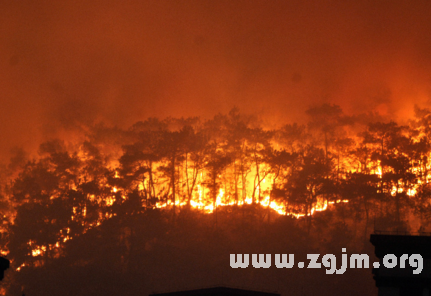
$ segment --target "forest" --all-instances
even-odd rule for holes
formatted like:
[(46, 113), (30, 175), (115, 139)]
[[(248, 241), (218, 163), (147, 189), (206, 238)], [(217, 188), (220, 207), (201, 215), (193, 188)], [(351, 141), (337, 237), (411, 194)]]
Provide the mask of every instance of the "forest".
[(283, 295), (376, 294), (371, 269), (348, 270), (344, 275), (326, 275), (324, 271), (303, 269), (235, 270), (229, 267), (229, 254), (250, 253), (293, 254), (300, 259), (308, 253), (326, 253), (341, 254), (341, 248), (347, 248), (347, 253), (368, 253), (371, 261), (375, 258), (369, 236), (372, 232), (419, 233), (425, 234), (430, 231), (431, 207), (431, 110), (415, 106), (415, 117), (401, 124), (381, 118), (378, 114), (347, 115), (338, 105), (323, 104), (309, 108), (304, 115), (304, 123), (290, 123), (271, 128), (257, 115), (242, 114), (237, 107), (226, 114), (219, 114), (210, 119), (193, 118), (150, 118), (137, 122), (127, 129), (99, 124), (79, 127), (79, 131), (65, 139), (52, 139), (41, 144), (35, 154), (16, 147), (9, 162), (2, 165), (0, 172), (1, 254), (12, 262), (1, 284), (2, 295), (146, 295), (153, 292), (163, 292), (220, 285), (268, 291), (277, 291)]

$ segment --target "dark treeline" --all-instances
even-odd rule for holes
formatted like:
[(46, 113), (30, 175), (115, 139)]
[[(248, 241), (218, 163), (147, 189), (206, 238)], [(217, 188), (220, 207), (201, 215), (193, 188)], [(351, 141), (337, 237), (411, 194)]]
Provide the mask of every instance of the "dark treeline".
[(126, 130), (98, 125), (86, 129), (83, 141), (52, 140), (41, 144), (37, 157), (29, 158), (23, 149), (16, 149), (8, 165), (2, 167), (0, 206), (2, 221), (1, 248), (12, 263), (4, 281), (3, 292), (9, 295), (97, 295), (145, 295), (153, 291), (166, 291), (220, 284), (254, 289), (277, 290), (285, 295), (305, 295), (317, 292), (322, 295), (344, 294), (359, 295), (375, 293), (370, 269), (350, 270), (344, 275), (325, 275), (324, 270), (284, 270), (232, 269), (229, 265), (229, 253), (293, 253), (304, 261), (307, 253), (326, 253), (341, 254), (341, 247), (353, 253), (374, 253), (367, 239), (373, 230), (427, 231), (431, 216), (430, 155), (431, 110), (416, 108), (416, 117), (406, 125), (382, 121), (371, 114), (360, 116), (347, 116), (337, 105), (324, 105), (307, 110), (308, 124), (288, 124), (276, 129), (266, 129), (254, 116), (244, 115), (234, 108), (227, 115), (219, 114), (210, 120), (202, 121), (198, 118), (151, 118), (135, 124)]

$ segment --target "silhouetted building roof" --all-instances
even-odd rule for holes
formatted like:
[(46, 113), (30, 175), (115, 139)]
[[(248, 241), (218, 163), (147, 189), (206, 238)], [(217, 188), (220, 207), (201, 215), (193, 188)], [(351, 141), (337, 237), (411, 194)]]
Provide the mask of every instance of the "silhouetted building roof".
[(194, 290), (182, 291), (166, 293), (162, 293), (150, 294), (150, 296), (208, 296), (280, 296), (280, 294), (264, 292), (246, 290), (233, 288), (221, 287), (215, 287), (213, 288), (200, 289)]
[(370, 241), (375, 247), (375, 253), (378, 258), (382, 258), (385, 254), (394, 254), (398, 256), (408, 253), (409, 254), (421, 254), (425, 258), (431, 258), (431, 236), (408, 235), (390, 234), (371, 234)]
[[(431, 236), (418, 236), (394, 234), (371, 234), (370, 241), (375, 247), (375, 255), (379, 258), (380, 268), (373, 268), (374, 279), (379, 290), (379, 295), (385, 295), (389, 296), (394, 295), (401, 296), (430, 295), (431, 287)], [(422, 271), (418, 274), (413, 274), (414, 267), (410, 265), (409, 259), (405, 258), (404, 263), (405, 267), (401, 269), (400, 264), (402, 254), (408, 254), (404, 257), (416, 254), (422, 255), (423, 263)], [(385, 267), (382, 260), (386, 254), (394, 254), (397, 258), (397, 266), (390, 268)]]

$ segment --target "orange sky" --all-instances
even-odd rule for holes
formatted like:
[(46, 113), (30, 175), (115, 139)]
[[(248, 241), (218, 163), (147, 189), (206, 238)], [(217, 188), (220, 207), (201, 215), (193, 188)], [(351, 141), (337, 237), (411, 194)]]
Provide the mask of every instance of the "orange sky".
[(286, 122), (299, 121), (308, 107), (325, 102), (339, 104), (347, 114), (374, 110), (398, 120), (411, 115), (415, 103), (425, 107), (430, 105), (431, 85), (431, 1), (364, 0), (340, 1), (219, 1), (173, 1), (154, 0), (148, 1), (28, 1), (0, 1), (0, 154), (5, 155), (13, 145), (35, 146), (42, 139), (80, 124), (101, 121), (126, 127), (138, 120), (153, 116), (192, 116), (211, 117), (219, 112), (228, 112), (235, 104), (244, 113), (258, 112), (269, 122)]

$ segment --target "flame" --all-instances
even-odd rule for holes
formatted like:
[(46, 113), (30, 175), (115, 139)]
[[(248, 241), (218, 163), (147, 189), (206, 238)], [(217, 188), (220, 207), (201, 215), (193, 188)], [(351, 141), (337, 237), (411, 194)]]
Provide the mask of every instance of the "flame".
[(44, 252), (46, 252), (46, 246), (45, 246), (41, 245), (43, 246), (38, 246), (31, 251), (32, 252), (32, 256), (34, 257), (38, 256), (43, 255)]
[[(202, 168), (196, 172), (196, 181), (187, 193), (183, 188), (189, 188), (190, 184), (186, 184), (184, 175), (192, 173), (190, 167), (182, 171), (180, 163), (176, 183), (176, 190), (172, 191), (171, 184), (166, 186), (168, 178), (162, 174), (155, 172), (150, 186), (150, 180), (147, 172), (142, 180), (134, 181), (133, 188), (138, 190), (141, 196), (148, 195), (149, 187), (156, 187), (150, 197), (165, 197), (152, 204), (147, 206), (161, 209), (186, 206), (188, 202), (192, 208), (197, 209), (205, 213), (212, 214), (218, 207), (243, 206), (255, 204), (276, 212), (280, 215), (288, 215), (298, 218), (309, 216), (324, 211), (337, 204), (350, 202), (344, 199), (328, 200), (318, 196), (316, 203), (307, 206), (307, 210), (289, 205), (287, 201), (273, 200), (271, 196), (271, 190), (280, 183), (275, 182), (284, 182), (272, 173), (269, 165), (262, 163), (258, 165), (251, 165), (247, 170), (246, 176), (235, 180), (235, 188), (233, 189), (232, 182), (227, 181), (238, 177), (238, 172), (228, 166), (224, 172), (216, 174), (218, 185), (222, 184), (216, 193), (212, 192), (215, 183), (208, 185), (209, 174)], [(356, 165), (358, 160), (346, 158), (340, 160), (339, 166), (340, 168), (339, 179), (346, 179), (347, 173), (364, 172), (376, 175), (380, 179), (391, 170), (388, 166), (383, 166), (380, 160), (367, 160), (365, 167)], [(85, 222), (91, 208), (83, 207), (73, 207), (73, 214), (71, 219), (82, 224), (85, 232), (94, 227), (100, 226), (103, 221), (117, 215), (113, 213), (101, 211), (96, 221)], [(113, 206), (116, 200), (116, 193), (120, 192), (125, 194), (120, 197), (126, 201), (128, 189), (123, 187), (119, 189), (115, 186), (107, 185), (107, 181), (98, 183), (110, 194), (98, 196), (88, 193), (88, 200), (105, 207)], [(47, 251), (62, 247), (64, 243), (72, 239), (77, 234), (71, 234), (69, 227), (66, 233), (61, 232), (58, 236), (58, 240), (54, 245), (36, 246), (33, 241), (28, 242), (31, 247), (31, 256), (35, 257), (44, 255)], [(412, 197), (416, 195), (419, 185), (431, 182), (431, 173), (408, 188), (403, 184), (393, 185), (389, 192), (392, 196), (401, 193), (405, 190), (407, 195)], [(119, 163), (114, 161), (108, 166), (114, 174), (114, 178), (121, 178), (118, 171)], [(422, 170), (417, 167), (412, 167), (411, 172), (419, 175)], [(174, 205), (172, 196), (173, 192), (176, 192)], [(431, 163), (426, 165), (427, 170), (431, 170)], [(76, 189), (76, 184), (71, 184), (71, 188)], [(1, 251), (2, 255), (7, 251)], [(160, 164), (165, 165), (161, 160)]]
[[(92, 207), (82, 206), (73, 206), (71, 219), (76, 223), (80, 223), (83, 227), (83, 233), (95, 227), (99, 226), (105, 221), (115, 216), (114, 209), (109, 209), (116, 201), (118, 191), (122, 194), (119, 203), (127, 199), (128, 189), (138, 190), (142, 200), (151, 191), (150, 197), (154, 200), (158, 199), (155, 203), (151, 201), (142, 206), (164, 209), (180, 208), (188, 204), (195, 209), (210, 214), (223, 207), (256, 205), (282, 215), (287, 215), (297, 218), (308, 217), (350, 201), (337, 197), (331, 201), (319, 195), (315, 202), (304, 207), (290, 205), (287, 199), (283, 200), (272, 198), (271, 191), (287, 181), (290, 173), (288, 168), (279, 178), (271, 171), (271, 167), (263, 161), (258, 164), (251, 164), (246, 169), (245, 176), (238, 176), (239, 159), (235, 162), (216, 174), (217, 180), (209, 185), (209, 174), (205, 169), (205, 163), (200, 163), (197, 170), (191, 169), (193, 160), (186, 157), (189, 166), (185, 166), (178, 160), (178, 170), (174, 184), (174, 191), (167, 176), (157, 171), (157, 166), (167, 166), (163, 161), (153, 163), (154, 169), (154, 176), (150, 180), (149, 173), (145, 172), (142, 179), (134, 180), (130, 188), (124, 187), (118, 188), (120, 182), (116, 182), (117, 186), (108, 185), (106, 180), (97, 181), (98, 188), (103, 188), (103, 195), (87, 194), (87, 199), (103, 208), (91, 222), (90, 212)], [(415, 196), (419, 190), (419, 186), (431, 182), (431, 173), (423, 173), (431, 170), (431, 162), (420, 165), (415, 164), (409, 171), (420, 177), (416, 184), (390, 183), (383, 178), (386, 173), (395, 173), (391, 167), (374, 158), (367, 156), (364, 163), (353, 156), (342, 157), (337, 162), (337, 179), (348, 179), (349, 173), (362, 173), (375, 175), (379, 180), (376, 185), (379, 191), (384, 191), (381, 184), (385, 184), (384, 189), (390, 192), (383, 192), (392, 196), (403, 193), (411, 197)], [(53, 245), (37, 245), (35, 241), (29, 241), (29, 256), (38, 257), (36, 261), (42, 261), (40, 257), (54, 253), (65, 246), (68, 241), (79, 235), (71, 232), (70, 228), (65, 228), (58, 233), (57, 240)], [(126, 176), (120, 176), (120, 161), (111, 159), (107, 167), (116, 180)], [(78, 190), (77, 183), (71, 182), (67, 185), (69, 190)], [(80, 153), (79, 156), (84, 162), (90, 158), (84, 153)], [(423, 133), (412, 140), (419, 143), (419, 138), (427, 136)], [(191, 186), (189, 181), (191, 175), (196, 179)], [(10, 251), (0, 250), (1, 255), (7, 255)], [(272, 148), (280, 149), (279, 143), (274, 143)], [(26, 264), (24, 263), (15, 270), (20, 271)], [(220, 188), (213, 192), (215, 183)], [(356, 137), (356, 143), (361, 143), (360, 138)], [(54, 194), (50, 199), (59, 198)], [(175, 204), (173, 200), (173, 192), (175, 192)]]
[(407, 195), (411, 197), (416, 195), (417, 191), (416, 192), (416, 188), (410, 188), (409, 190), (408, 188)]
[(22, 267), (27, 266), (25, 265), (27, 264), (23, 263), (18, 267), (17, 266), (16, 271), (20, 271)]
[[(269, 173), (253, 189), (252, 175), (245, 180), (239, 182), (238, 187), (244, 191), (246, 195), (235, 200), (232, 195), (227, 193), (224, 188), (219, 188), (215, 200), (210, 199), (210, 191), (206, 185), (205, 181), (207, 177), (205, 173), (201, 171), (198, 177), (196, 184), (190, 200), (190, 206), (205, 213), (211, 214), (219, 207), (226, 207), (236, 205), (241, 206), (255, 204), (274, 211), (280, 215), (289, 215), (298, 218), (311, 215), (328, 209), (330, 205), (348, 202), (348, 200), (343, 200), (329, 201), (322, 199), (318, 199), (308, 212), (295, 212), (291, 211), (285, 202), (271, 200), (270, 194), (273, 184), (273, 177)], [(56, 249), (62, 248), (64, 243), (74, 238), (70, 232), (70, 228), (60, 231), (58, 242), (52, 245), (36, 245), (31, 241), (28, 242), (31, 247), (31, 256), (35, 257), (42, 256), (48, 251)], [(117, 214), (106, 212), (103, 215), (99, 212), (99, 219), (93, 223), (89, 223), (85, 224), (83, 218), (87, 216), (87, 208), (85, 205), (80, 212), (76, 206), (72, 210), (73, 214), (71, 218), (73, 220), (80, 221), (84, 227), (84, 233), (89, 229), (100, 226), (104, 220), (111, 218)], [(110, 195), (103, 197), (97, 197), (93, 194), (89, 194), (87, 197), (89, 201), (96, 202), (107, 207), (112, 206), (116, 199), (115, 195)], [(173, 207), (174, 203), (170, 198), (164, 201), (159, 201), (155, 203), (154, 207), (160, 209)], [(182, 207), (187, 205), (187, 201), (184, 195), (176, 194), (175, 206)], [(136, 183), (138, 190), (142, 192), (148, 188), (147, 184), (148, 180)], [(117, 193), (119, 189), (115, 186), (111, 186), (109, 190), (113, 193)], [(374, 173), (382, 175), (380, 165)], [(409, 194), (415, 195), (415, 189), (410, 189)], [(115, 171), (115, 177), (119, 178), (118, 173)], [(227, 178), (219, 174), (218, 178)], [(126, 196), (122, 194), (122, 199), (125, 200)], [(254, 197), (249, 194), (254, 191)], [(18, 272), (22, 266), (17, 268)]]
[(115, 201), (115, 197), (114, 196), (110, 196), (106, 198), (105, 201), (107, 206), (111, 206), (113, 205)]

